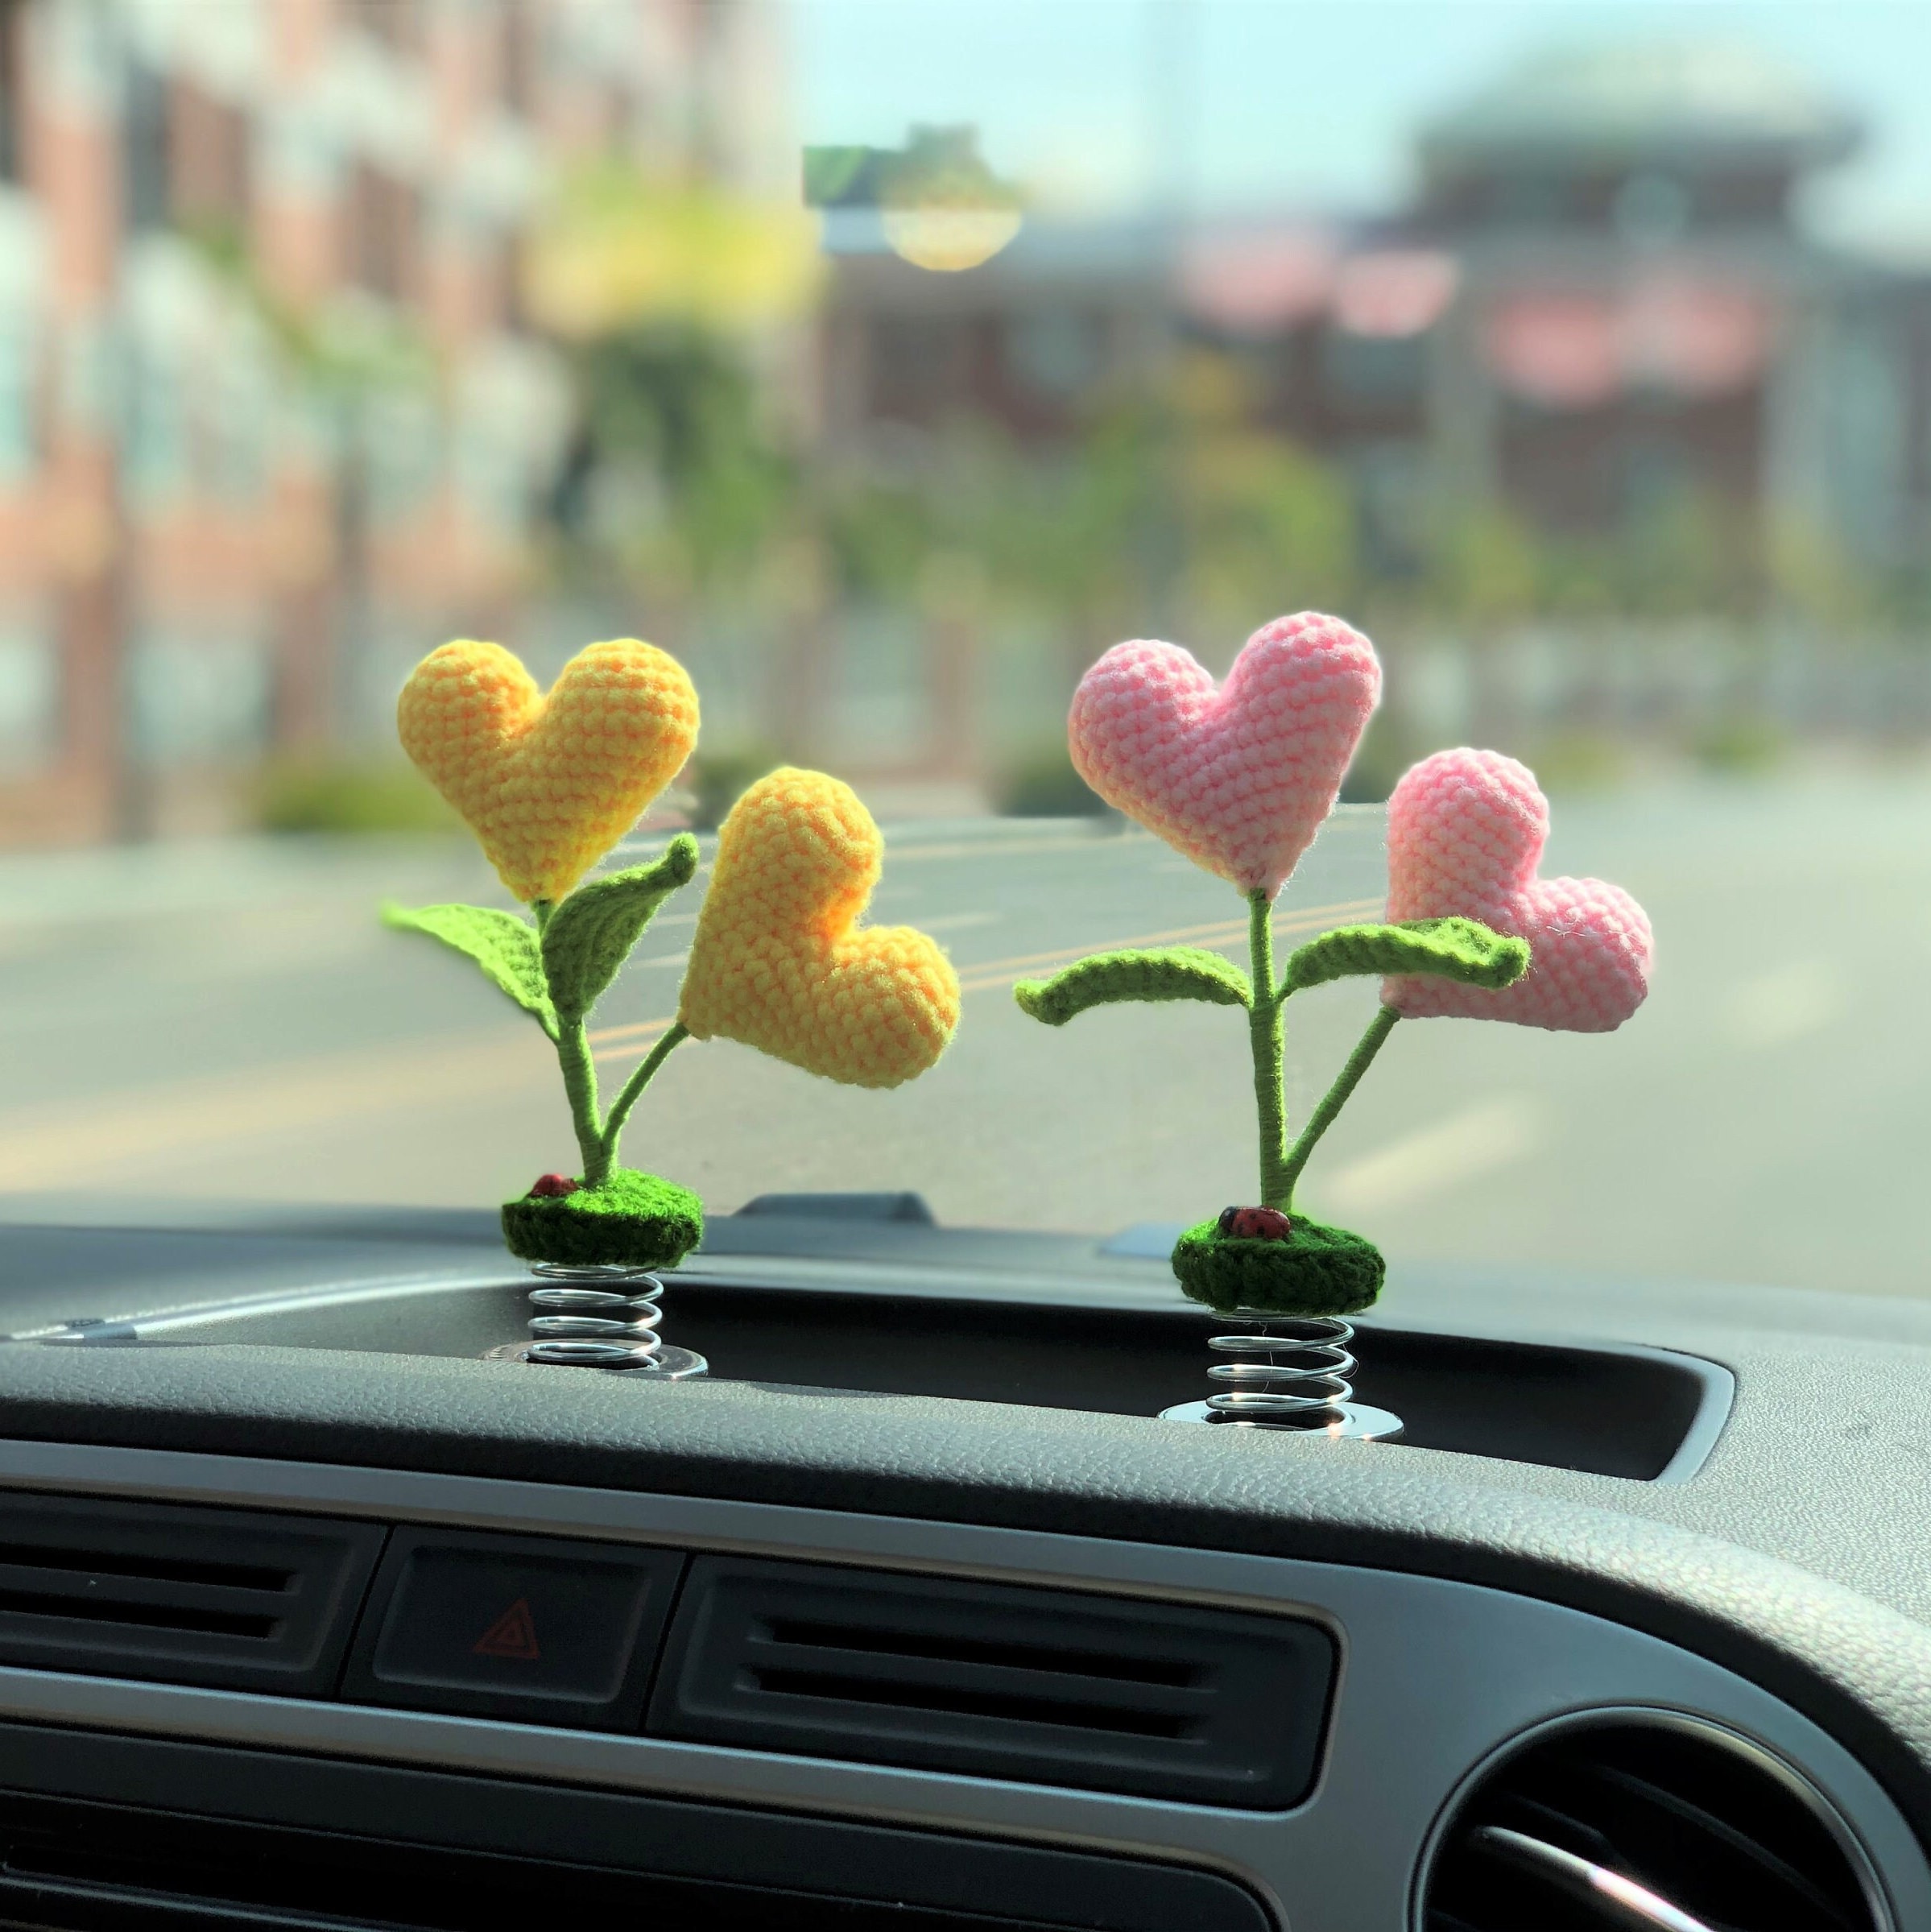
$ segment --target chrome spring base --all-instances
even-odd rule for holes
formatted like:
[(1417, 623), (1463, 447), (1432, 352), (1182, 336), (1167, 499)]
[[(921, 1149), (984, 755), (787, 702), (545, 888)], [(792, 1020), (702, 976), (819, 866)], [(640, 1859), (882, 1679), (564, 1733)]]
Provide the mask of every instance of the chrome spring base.
[(542, 1285), (531, 1290), (530, 1341), (490, 1349), (485, 1358), (591, 1368), (602, 1371), (673, 1380), (704, 1376), (709, 1365), (701, 1355), (661, 1341), (663, 1281), (653, 1272), (620, 1264), (573, 1266), (539, 1262), (530, 1264)]
[(1354, 1400), (1351, 1378), (1358, 1367), (1348, 1347), (1354, 1336), (1351, 1324), (1338, 1317), (1293, 1317), (1241, 1308), (1227, 1318), (1251, 1325), (1245, 1332), (1212, 1335), (1209, 1347), (1232, 1359), (1209, 1367), (1209, 1379), (1225, 1386), (1204, 1400), (1164, 1409), (1163, 1420), (1378, 1440), (1392, 1440), (1402, 1433), (1402, 1421), (1389, 1412)]

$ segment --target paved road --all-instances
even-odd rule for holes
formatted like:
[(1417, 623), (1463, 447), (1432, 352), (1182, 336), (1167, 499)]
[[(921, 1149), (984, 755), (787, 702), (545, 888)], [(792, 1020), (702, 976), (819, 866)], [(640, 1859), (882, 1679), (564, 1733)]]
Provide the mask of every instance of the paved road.
[[(1931, 1290), (1923, 1178), (1931, 1131), (1931, 786), (1867, 777), (1761, 788), (1660, 789), (1559, 805), (1551, 869), (1602, 873), (1632, 888), (1652, 912), (1662, 955), (1653, 999), (1622, 1033), (1585, 1039), (1457, 1020), (1402, 1026), (1307, 1176), (1306, 1205), (1376, 1235), (1396, 1262), (1544, 1264), (1571, 1272), (1695, 1276), (1912, 1293)], [(555, 1065), (541, 1034), (453, 957), (374, 925), (375, 900), (491, 896), (487, 874), (467, 848), (402, 845), (332, 850), (242, 845), (0, 862), (0, 1189), (364, 1202), (488, 1204), (573, 1156)], [(1234, 894), (1138, 833), (991, 822), (898, 833), (875, 912), (923, 925), (948, 944), (969, 992), (961, 1040), (932, 1076), (890, 1095), (840, 1090), (726, 1043), (682, 1047), (633, 1121), (626, 1154), (698, 1187), (717, 1210), (767, 1189), (920, 1187), (946, 1221), (1098, 1230), (1189, 1218), (1253, 1194), (1252, 1104), (1240, 1014), (1191, 1006), (1101, 1011), (1051, 1032), (1013, 1007), (1011, 980), (1097, 946), (1160, 937), (1244, 949), (1243, 908)], [(1371, 909), (1383, 889), (1379, 813), (1339, 813), (1291, 883), (1279, 915), (1284, 937)], [(597, 1020), (603, 1074), (620, 1079), (672, 1012), (692, 912), (672, 907)], [(1304, 1112), (1372, 1011), (1372, 989), (1358, 983), (1305, 995), (1290, 1007), (1291, 1100)]]

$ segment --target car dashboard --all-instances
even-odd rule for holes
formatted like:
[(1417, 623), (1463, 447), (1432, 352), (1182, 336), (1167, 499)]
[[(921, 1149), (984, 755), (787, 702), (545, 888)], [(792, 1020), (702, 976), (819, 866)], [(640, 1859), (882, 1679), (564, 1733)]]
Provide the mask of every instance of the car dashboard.
[(0, 1353), (0, 1922), (44, 1926), (527, 1926), (535, 1916), (643, 1909), (656, 1925), (1511, 1932), (1515, 1927), (1931, 1927), (1931, 1570), (1924, 1561), (1929, 1312), (1899, 1301), (1477, 1272), (1404, 1275), (1358, 1336), (1360, 1392), (1404, 1418), (1392, 1442), (1170, 1423), (1159, 1412), (1200, 1392), (1213, 1318), (1177, 1297), (1152, 1229), (1107, 1241), (942, 1229), (890, 1198), (835, 1214), (796, 1201), (719, 1220), (666, 1297), (666, 1333), (710, 1357), (710, 1376), (676, 1384), (486, 1358), (520, 1333), (527, 1286), (481, 1215), (199, 1215), (139, 1228), (76, 1226), (51, 1205), (0, 1233), (14, 1338)]

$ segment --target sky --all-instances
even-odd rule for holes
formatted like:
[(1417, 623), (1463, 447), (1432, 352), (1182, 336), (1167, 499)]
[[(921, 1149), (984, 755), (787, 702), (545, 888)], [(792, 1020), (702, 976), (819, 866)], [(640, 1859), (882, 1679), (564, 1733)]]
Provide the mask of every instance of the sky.
[(790, 0), (792, 61), (804, 140), (897, 146), (911, 122), (976, 123), (991, 165), (1027, 182), (1040, 203), (1091, 209), (1144, 205), (1156, 180), (1185, 181), (1186, 203), (1196, 210), (1372, 213), (1398, 205), (1409, 182), (1411, 137), (1416, 125), (1538, 51), (1617, 40), (1743, 39), (1778, 55), (1864, 118), (1870, 131), (1863, 152), (1820, 184), (1808, 212), (1816, 227), (1837, 239), (1931, 263), (1931, 0), (1791, 0), (1772, 5), (1652, 0)]

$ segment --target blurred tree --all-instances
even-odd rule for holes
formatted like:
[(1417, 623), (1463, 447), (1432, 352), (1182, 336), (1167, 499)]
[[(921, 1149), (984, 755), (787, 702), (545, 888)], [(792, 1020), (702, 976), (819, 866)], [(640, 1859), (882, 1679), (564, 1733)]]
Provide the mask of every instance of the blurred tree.
[(584, 411), (569, 487), (581, 490), (600, 462), (622, 458), (646, 465), (664, 492), (666, 511), (694, 585), (706, 586), (753, 560), (786, 512), (796, 491), (796, 465), (765, 431), (753, 379), (734, 345), (692, 327), (642, 327), (584, 344), (576, 355)]
[(1203, 631), (1216, 635), (1251, 626), (1255, 613), (1284, 608), (1346, 609), (1353, 604), (1358, 586), (1357, 527), (1354, 501), (1344, 482), (1329, 468), (1281, 439), (1228, 429), (1199, 436), (1188, 447), (1183, 487), (1188, 602)]
[(1440, 617), (1462, 628), (1474, 630), (1521, 622), (1536, 610), (1546, 590), (1547, 565), (1533, 532), (1504, 506), (1493, 503), (1441, 517), (1426, 579), (1426, 595)]
[(1660, 618), (1744, 613), (1757, 602), (1756, 575), (1744, 521), (1737, 511), (1712, 491), (1685, 486), (1658, 497), (1631, 519), (1617, 546), (1614, 563), (1615, 600), (1620, 610), (1634, 616)]

